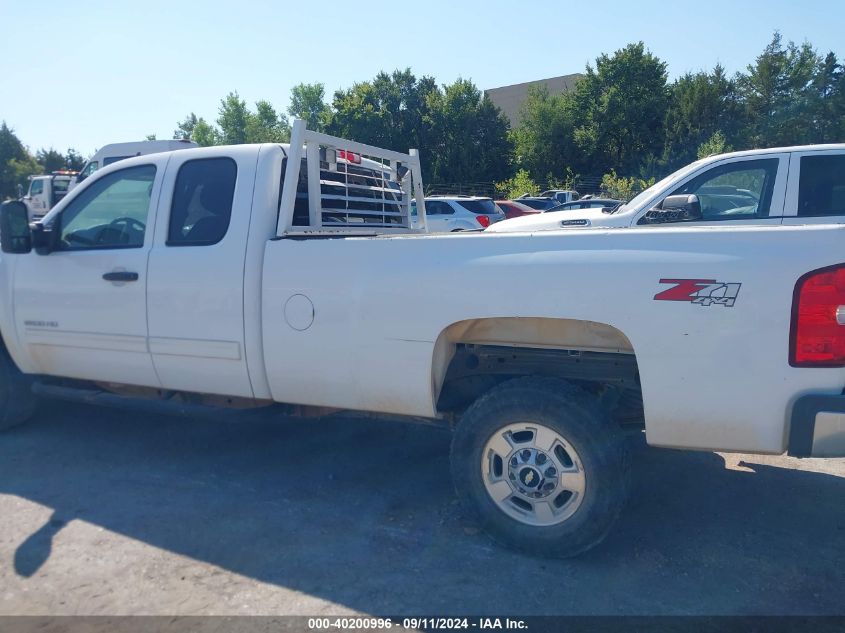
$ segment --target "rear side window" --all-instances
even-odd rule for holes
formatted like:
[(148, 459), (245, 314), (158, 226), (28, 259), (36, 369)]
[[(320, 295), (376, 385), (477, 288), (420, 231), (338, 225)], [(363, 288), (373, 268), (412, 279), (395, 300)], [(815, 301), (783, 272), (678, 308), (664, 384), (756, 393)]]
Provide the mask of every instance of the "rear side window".
[(458, 200), (457, 203), (467, 210), (477, 214), (496, 214), (497, 210), (494, 203), (490, 198), (485, 200)]
[(450, 215), (454, 214), (454, 211), (448, 203), (440, 201), (426, 201), (426, 215)]
[(845, 215), (845, 155), (817, 155), (800, 158), (800, 170), (798, 216), (836, 216)]
[(131, 157), (129, 156), (113, 156), (111, 157), (107, 157), (103, 159), (103, 165), (104, 167)]
[(231, 217), (237, 172), (236, 162), (229, 158), (212, 158), (187, 161), (181, 166), (178, 173), (172, 201), (167, 246), (202, 246), (215, 244), (221, 241), (227, 232)]

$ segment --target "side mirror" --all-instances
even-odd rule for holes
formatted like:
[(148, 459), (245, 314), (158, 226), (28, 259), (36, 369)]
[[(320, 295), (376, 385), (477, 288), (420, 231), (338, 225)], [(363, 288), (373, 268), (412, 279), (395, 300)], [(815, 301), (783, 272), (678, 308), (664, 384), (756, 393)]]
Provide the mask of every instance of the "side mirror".
[(0, 249), (4, 253), (13, 253), (20, 254), (29, 253), (32, 249), (32, 236), (29, 224), (29, 213), (25, 204), (19, 201), (9, 201), (0, 205)]
[(57, 217), (52, 226), (46, 226), (40, 221), (31, 225), (31, 244), (35, 251), (40, 255), (47, 255), (56, 250), (56, 240), (58, 235), (58, 231), (54, 230), (61, 219)]
[(650, 210), (643, 217), (643, 224), (667, 223), (696, 221), (702, 219), (701, 205), (698, 196), (694, 194), (683, 194), (669, 196), (665, 198), (660, 206)]

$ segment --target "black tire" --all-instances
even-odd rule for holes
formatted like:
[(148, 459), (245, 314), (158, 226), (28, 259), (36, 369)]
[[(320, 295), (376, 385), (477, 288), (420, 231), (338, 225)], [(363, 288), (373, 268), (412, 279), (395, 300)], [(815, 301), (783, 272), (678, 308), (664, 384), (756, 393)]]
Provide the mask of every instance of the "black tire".
[[(628, 495), (630, 462), (624, 433), (589, 393), (563, 380), (538, 377), (524, 377), (505, 382), (481, 397), (465, 412), (454, 433), (451, 451), (451, 468), (455, 487), (459, 497), (468, 511), (476, 516), (484, 530), (497, 542), (531, 555), (562, 558), (575, 556), (595, 546), (605, 538), (623, 508)], [(574, 513), (560, 523), (546, 526), (530, 525), (511, 517), (488, 495), (482, 472), (484, 446), (497, 431), (515, 422), (533, 422), (554, 430), (574, 448), (581, 461), (586, 482), (583, 497)]]
[(22, 373), (13, 362), (4, 346), (0, 345), (0, 432), (21, 425), (30, 419), (34, 414), (37, 401), (31, 390), (32, 383), (31, 379)]

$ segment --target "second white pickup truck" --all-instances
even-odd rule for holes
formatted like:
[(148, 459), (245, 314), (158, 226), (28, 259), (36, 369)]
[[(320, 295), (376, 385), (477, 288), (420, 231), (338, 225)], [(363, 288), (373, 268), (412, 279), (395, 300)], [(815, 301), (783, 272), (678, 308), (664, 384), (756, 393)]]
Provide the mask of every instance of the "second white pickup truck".
[(508, 232), (592, 228), (635, 228), (663, 225), (797, 225), (845, 221), (845, 143), (750, 150), (716, 155), (697, 161), (680, 169), (639, 194), (630, 201), (612, 208), (558, 211), (515, 218), (490, 227), (488, 232)]
[[(101, 400), (144, 398), (184, 407), (193, 403), (243, 407), (283, 403), (288, 414), (341, 409), (396, 414), (452, 425), (452, 473), (458, 493), (496, 540), (538, 555), (571, 556), (592, 547), (607, 534), (624, 505), (630, 462), (624, 430), (644, 428), (649, 444), (674, 448), (823, 456), (845, 456), (845, 226), (687, 226), (610, 230), (427, 234), (418, 158), (309, 132), (297, 121), (291, 143), (191, 149), (128, 159), (94, 173), (30, 230), (24, 205), (13, 201), (0, 209), (0, 330), (4, 344), (0, 364), (0, 424), (10, 427), (32, 415), (34, 394)], [(420, 216), (409, 214), (413, 198)]]

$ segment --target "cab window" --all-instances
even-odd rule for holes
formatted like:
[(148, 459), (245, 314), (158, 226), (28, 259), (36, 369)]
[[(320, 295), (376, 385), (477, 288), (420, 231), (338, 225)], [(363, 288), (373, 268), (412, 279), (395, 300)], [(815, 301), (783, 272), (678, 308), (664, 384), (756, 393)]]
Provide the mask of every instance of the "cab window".
[(114, 163), (132, 157), (130, 156), (114, 156), (110, 157), (103, 158), (103, 167), (108, 166)]
[(143, 246), (152, 188), (157, 168), (152, 165), (143, 165), (117, 171), (101, 178), (85, 189), (66, 207), (57, 220), (59, 235), (58, 248), (62, 250), (80, 250), (126, 248), (139, 248)]
[(777, 173), (779, 158), (733, 162), (715, 167), (692, 179), (674, 191), (669, 195), (688, 194), (695, 194), (700, 200), (703, 221), (754, 219), (768, 216), (772, 194)]
[(188, 161), (181, 166), (177, 175), (171, 207), (167, 246), (202, 246), (215, 244), (221, 241), (227, 232), (231, 217), (237, 173), (236, 163), (231, 158), (213, 158)]
[(800, 159), (800, 168), (798, 210), (798, 216), (845, 216), (845, 155), (827, 155), (805, 156)]
[(32, 196), (41, 194), (43, 191), (43, 180), (33, 180), (30, 185), (29, 195)]

